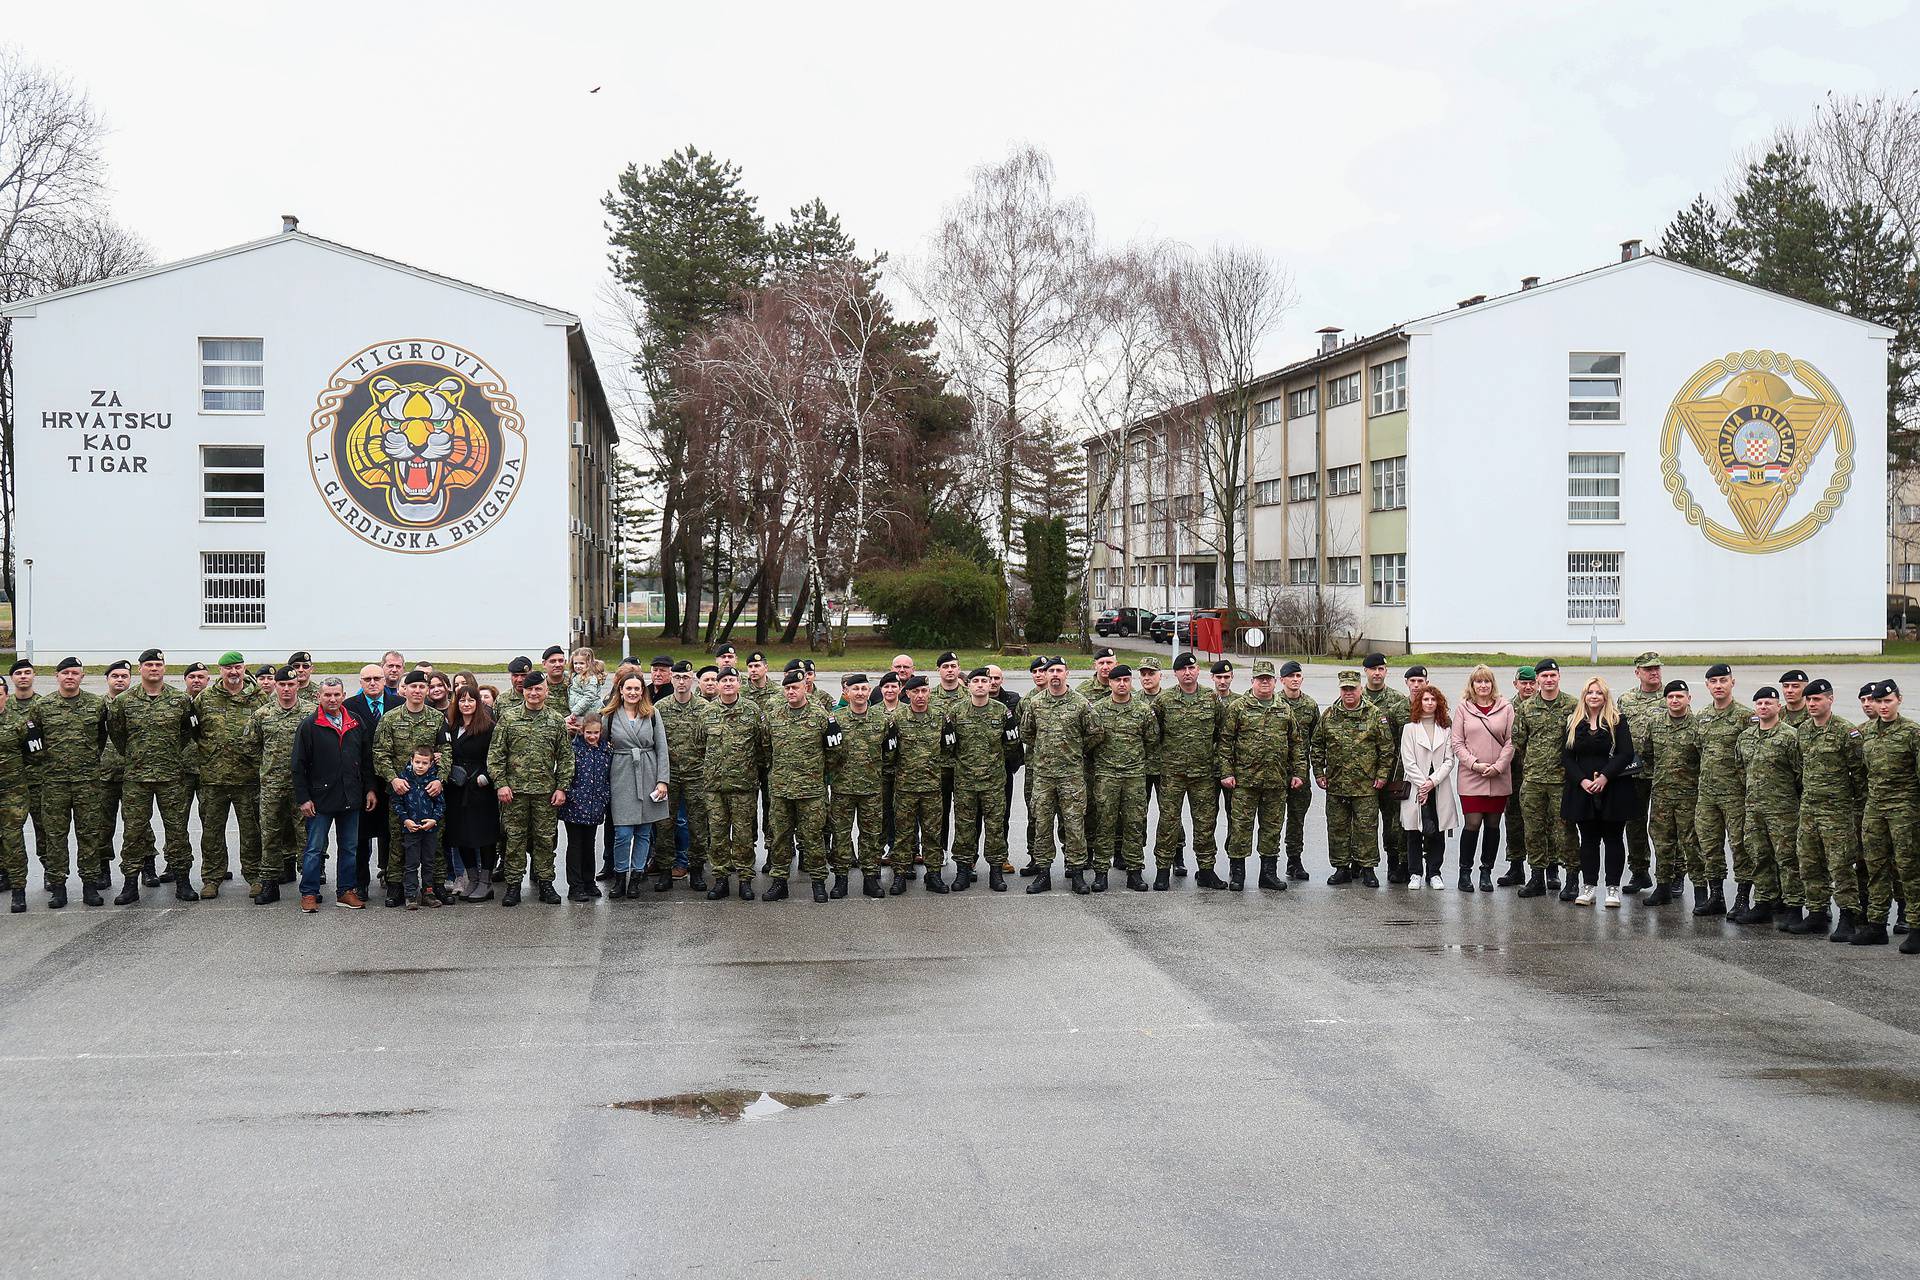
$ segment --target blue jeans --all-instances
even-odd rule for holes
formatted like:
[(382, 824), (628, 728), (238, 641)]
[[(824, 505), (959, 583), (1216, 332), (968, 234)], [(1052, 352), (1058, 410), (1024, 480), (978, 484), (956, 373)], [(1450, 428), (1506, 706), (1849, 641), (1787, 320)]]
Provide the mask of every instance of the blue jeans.
[(614, 827), (613, 864), (615, 874), (643, 871), (648, 863), (654, 826), (649, 823), (636, 825), (620, 825)]
[(356, 807), (340, 813), (317, 813), (306, 821), (306, 846), (303, 854), (299, 889), (301, 896), (317, 896), (325, 867), (327, 835), (331, 827), (334, 833), (337, 855), (337, 892), (342, 893), (357, 888), (357, 840), (360, 812)]

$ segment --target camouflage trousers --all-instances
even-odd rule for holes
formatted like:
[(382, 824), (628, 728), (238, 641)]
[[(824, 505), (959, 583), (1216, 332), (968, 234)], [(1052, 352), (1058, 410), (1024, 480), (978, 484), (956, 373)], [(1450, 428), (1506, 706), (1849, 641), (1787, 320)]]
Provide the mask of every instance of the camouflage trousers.
[(82, 880), (100, 884), (108, 878), (107, 845), (101, 827), (101, 808), (97, 794), (98, 783), (49, 780), (42, 783), (40, 789), (40, 832), (45, 838), (37, 847), (38, 855), (48, 882), (62, 883), (76, 864), (69, 859), (68, 838), (70, 830), (77, 838), (77, 868)]
[(1211, 774), (1193, 775), (1163, 773), (1160, 778), (1154, 855), (1156, 868), (1170, 868), (1180, 863), (1184, 840), (1182, 807), (1184, 803), (1192, 818), (1196, 869), (1213, 869), (1217, 862), (1217, 781)]
[(201, 862), (203, 878), (218, 880), (229, 867), (227, 839), (228, 810), (237, 816), (240, 835), (240, 876), (246, 883), (256, 887), (263, 883), (259, 810), (259, 784), (255, 783), (204, 783), (199, 796), (202, 827)]
[(290, 785), (282, 779), (263, 783), (258, 788), (258, 824), (261, 845), (262, 877), (276, 881), (290, 865), (296, 865), (304, 849), (303, 825), (300, 821)]
[(713, 869), (721, 877), (737, 875), (750, 882), (755, 870), (754, 858), (758, 792), (709, 790), (706, 795), (707, 828)]
[(114, 837), (120, 818), (124, 785), (122, 777), (115, 776), (92, 784), (98, 801), (96, 813), (100, 840), (102, 879), (112, 866), (114, 853)]
[(1669, 794), (1656, 790), (1652, 793), (1649, 811), (1649, 833), (1657, 858), (1657, 879), (1661, 884), (1676, 885), (1689, 876), (1697, 883), (1708, 882), (1694, 831), (1694, 817), (1698, 796), (1690, 790)]
[(1803, 904), (1809, 912), (1825, 911), (1830, 900), (1837, 900), (1842, 908), (1859, 912), (1864, 909), (1855, 869), (1859, 848), (1855, 814), (1850, 805), (1832, 809), (1817, 805), (1803, 805), (1795, 841), (1803, 889)]
[(155, 840), (150, 820), (156, 805), (162, 821), (164, 869), (179, 875), (191, 875), (193, 868), (193, 850), (188, 831), (188, 815), (193, 793), (184, 779), (155, 783), (124, 779), (122, 786), (122, 810), (125, 833), (121, 855), (122, 876), (138, 874), (143, 860), (155, 856)]
[(1694, 824), (1705, 884), (1723, 883), (1729, 873), (1725, 846), (1732, 845), (1732, 864), (1735, 880), (1744, 882), (1750, 878), (1750, 865), (1745, 851), (1744, 828), (1744, 796), (1717, 797), (1701, 794), (1697, 802)]
[(1652, 853), (1650, 845), (1650, 803), (1653, 781), (1646, 777), (1632, 777), (1631, 781), (1634, 793), (1634, 805), (1626, 826), (1628, 868), (1634, 875), (1646, 875), (1652, 867)]
[(911, 871), (916, 857), (923, 857), (929, 869), (938, 869), (945, 864), (944, 846), (939, 842), (943, 799), (940, 791), (907, 791), (896, 787), (894, 797), (894, 839), (892, 864), (896, 871)]
[(957, 784), (954, 793), (954, 825), (952, 841), (952, 856), (957, 865), (971, 867), (975, 864), (982, 842), (989, 869), (999, 868), (1006, 859), (1005, 796), (1004, 783), (978, 789)]
[(1313, 787), (1310, 781), (1297, 788), (1289, 788), (1286, 792), (1285, 814), (1286, 818), (1284, 849), (1289, 863), (1301, 861), (1304, 853), (1305, 827), (1313, 796)]
[(1057, 827), (1067, 868), (1084, 868), (1088, 863), (1084, 819), (1088, 799), (1083, 777), (1075, 774), (1062, 777), (1036, 776), (1033, 781), (1032, 803), (1038, 843), (1030, 849), (1033, 864), (1041, 870), (1050, 869), (1055, 856), (1054, 835)]
[[(1898, 897), (1899, 887), (1920, 884), (1920, 841), (1916, 841), (1916, 822), (1920, 820), (1920, 812), (1910, 805), (1878, 803), (1869, 798), (1862, 825), (1862, 844), (1867, 873), (1867, 919), (1884, 920), (1892, 903)], [(1911, 917), (1916, 905), (1908, 901), (1907, 908)]]
[(1293, 789), (1285, 787), (1261, 787), (1240, 784), (1233, 789), (1229, 831), (1227, 842), (1227, 855), (1230, 860), (1244, 859), (1252, 855), (1256, 847), (1256, 822), (1258, 857), (1265, 858), (1277, 856), (1282, 830)]
[(1125, 777), (1096, 775), (1093, 781), (1092, 804), (1094, 840), (1087, 853), (1093, 869), (1104, 871), (1117, 860), (1126, 870), (1135, 871), (1143, 869), (1146, 826), (1147, 792), (1145, 776)]
[(829, 819), (834, 834), (828, 862), (836, 874), (848, 874), (856, 857), (865, 873), (877, 873), (881, 868), (879, 851), (884, 829), (883, 798), (878, 794), (854, 795), (834, 789), (829, 800)]
[(665, 866), (670, 870), (676, 859), (675, 815), (684, 811), (688, 834), (687, 864), (690, 869), (702, 868), (708, 860), (709, 828), (707, 808), (701, 784), (697, 779), (678, 779), (669, 783), (667, 801), (670, 816), (656, 823), (652, 839), (651, 854), (655, 866)]
[(1380, 844), (1384, 851), (1389, 868), (1404, 870), (1406, 855), (1406, 835), (1400, 820), (1400, 801), (1390, 798), (1385, 788), (1375, 793), (1378, 818)]
[(1803, 893), (1796, 844), (1798, 817), (1796, 812), (1778, 813), (1761, 811), (1749, 806), (1744, 816), (1744, 846), (1750, 867), (1747, 880), (1754, 885), (1753, 898), (1755, 902), (1783, 903), (1789, 906), (1801, 906)]
[(1521, 789), (1519, 802), (1524, 811), (1524, 824), (1533, 833), (1527, 857), (1530, 869), (1542, 873), (1554, 867), (1577, 869), (1579, 865), (1577, 838), (1572, 824), (1560, 816), (1561, 788), (1555, 785), (1550, 787), (1530, 787)]
[(1375, 824), (1379, 821), (1380, 804), (1377, 796), (1370, 792), (1356, 797), (1327, 793), (1326, 798), (1326, 817), (1330, 863), (1334, 868), (1358, 870), (1373, 867), (1377, 862)]
[[(504, 837), (502, 877), (509, 884), (517, 884), (527, 875), (530, 865), (535, 882), (550, 883), (555, 879), (555, 853), (559, 811), (551, 802), (551, 792), (531, 793), (515, 792), (513, 800), (502, 807), (501, 820)], [(389, 885), (403, 882), (390, 874)]]
[(774, 796), (771, 801), (772, 813), (768, 839), (769, 858), (775, 878), (787, 878), (792, 868), (792, 851), (797, 844), (801, 873), (811, 879), (825, 878), (827, 867), (823, 838), (826, 816), (826, 800), (822, 797), (788, 797)]
[(1520, 776), (1516, 770), (1515, 787), (1505, 808), (1505, 837), (1509, 862), (1515, 865), (1523, 864), (1527, 861), (1528, 849), (1525, 817), (1520, 800), (1521, 791)]
[(30, 820), (30, 806), (25, 786), (16, 785), (0, 789), (0, 870), (4, 871), (10, 884), (17, 889), (26, 888), (28, 871), (24, 831)]

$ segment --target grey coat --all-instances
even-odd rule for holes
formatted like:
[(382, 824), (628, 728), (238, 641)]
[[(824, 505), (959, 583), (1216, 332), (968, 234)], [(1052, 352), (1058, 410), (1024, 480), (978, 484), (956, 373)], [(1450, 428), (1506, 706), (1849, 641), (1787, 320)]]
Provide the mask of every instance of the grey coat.
[(669, 782), (671, 777), (666, 733), (657, 716), (634, 718), (618, 707), (606, 720), (613, 757), (611, 772), (611, 818), (615, 826), (641, 825), (665, 820), (670, 816), (668, 802), (651, 800), (655, 785)]

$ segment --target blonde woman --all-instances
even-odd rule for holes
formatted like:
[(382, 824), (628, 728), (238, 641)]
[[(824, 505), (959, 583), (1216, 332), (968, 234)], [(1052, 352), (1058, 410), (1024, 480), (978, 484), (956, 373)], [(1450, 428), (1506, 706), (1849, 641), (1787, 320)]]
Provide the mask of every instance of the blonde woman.
[(1464, 893), (1473, 890), (1472, 872), (1477, 843), (1479, 847), (1479, 891), (1493, 892), (1492, 870), (1499, 852), (1501, 815), (1509, 804), (1513, 788), (1513, 738), (1514, 708), (1499, 692), (1496, 674), (1484, 664), (1473, 667), (1452, 721), (1451, 735), (1463, 823), (1460, 850), (1458, 889)]
[(1594, 905), (1601, 881), (1601, 851), (1605, 849), (1604, 887), (1606, 908), (1621, 906), (1620, 884), (1625, 861), (1624, 828), (1634, 809), (1634, 792), (1625, 771), (1635, 755), (1631, 736), (1606, 683), (1598, 676), (1588, 679), (1580, 693), (1577, 710), (1569, 717), (1563, 756), (1565, 772), (1561, 817), (1574, 823), (1579, 833), (1581, 889), (1574, 900), (1577, 905)]

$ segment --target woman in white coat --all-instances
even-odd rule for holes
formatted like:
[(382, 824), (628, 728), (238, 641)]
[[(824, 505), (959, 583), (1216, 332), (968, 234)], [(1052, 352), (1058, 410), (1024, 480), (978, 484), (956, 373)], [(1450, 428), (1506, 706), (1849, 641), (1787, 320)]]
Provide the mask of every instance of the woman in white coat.
[(1422, 888), (1422, 862), (1416, 851), (1424, 854), (1425, 885), (1437, 891), (1446, 887), (1441, 874), (1447, 837), (1462, 824), (1447, 702), (1441, 690), (1429, 684), (1416, 695), (1410, 721), (1403, 729), (1400, 745), (1402, 772), (1410, 790), (1401, 803), (1401, 823), (1408, 835), (1409, 889)]

